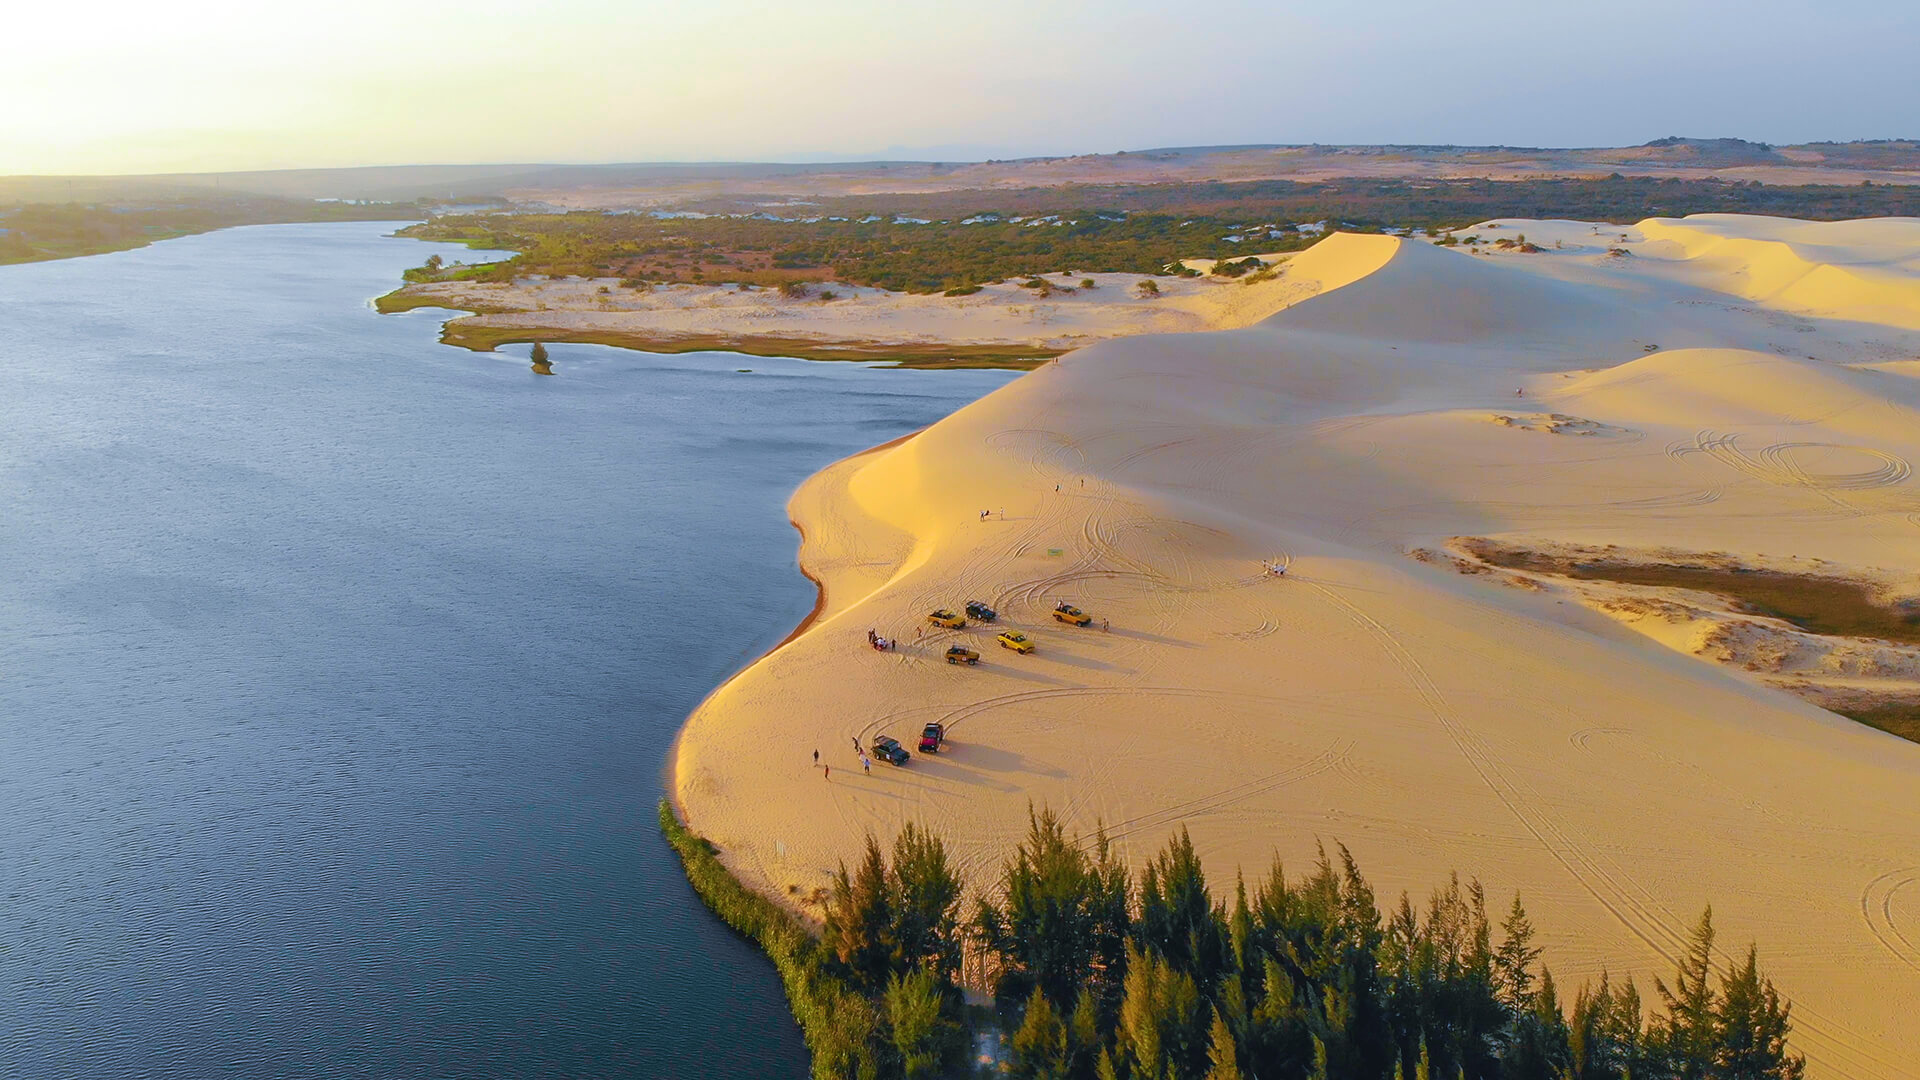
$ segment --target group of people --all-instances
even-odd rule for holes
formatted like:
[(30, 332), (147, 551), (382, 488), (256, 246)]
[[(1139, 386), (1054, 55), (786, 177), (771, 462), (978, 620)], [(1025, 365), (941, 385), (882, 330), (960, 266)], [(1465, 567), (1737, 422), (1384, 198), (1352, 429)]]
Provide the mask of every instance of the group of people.
[[(871, 774), (871, 760), (862, 749), (858, 737), (852, 737), (853, 748), (862, 765), (863, 773)], [(823, 766), (823, 779), (830, 780), (831, 770), (831, 764)], [(812, 756), (815, 765), (820, 767), (820, 751), (815, 749)]]
[(875, 629), (869, 628), (868, 639), (870, 646), (879, 651), (887, 651), (894, 648), (895, 642), (879, 635)]

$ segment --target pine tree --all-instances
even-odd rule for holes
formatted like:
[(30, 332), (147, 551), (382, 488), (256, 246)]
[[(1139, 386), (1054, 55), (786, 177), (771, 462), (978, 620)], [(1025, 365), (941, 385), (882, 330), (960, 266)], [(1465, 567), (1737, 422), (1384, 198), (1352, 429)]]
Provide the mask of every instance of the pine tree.
[(1067, 1027), (1068, 1065), (1067, 1074), (1074, 1080), (1094, 1080), (1099, 1057), (1104, 1051), (1104, 1040), (1095, 999), (1092, 991), (1082, 991)]
[(548, 352), (544, 344), (537, 341), (533, 343), (530, 355), (530, 361), (535, 364), (543, 364), (548, 362)]
[(1050, 999), (1071, 1000), (1088, 974), (1092, 952), (1088, 907), (1091, 891), (1086, 854), (1067, 840), (1059, 820), (1048, 810), (1030, 814), (1029, 832), (1002, 871), (1002, 904), (996, 907), (983, 902), (976, 923), (983, 941), (1000, 957), (1004, 972), (998, 992), (1003, 996), (1025, 996), (1037, 985)]
[(1206, 1023), (1199, 994), (1192, 978), (1152, 953), (1133, 950), (1128, 957), (1128, 971), (1117, 1036), (1117, 1062), (1133, 1080), (1185, 1080), (1198, 1077), (1205, 1071), (1207, 1056)]
[(910, 822), (905, 826), (894, 842), (889, 884), (892, 919), (890, 933), (893, 949), (890, 963), (897, 972), (929, 965), (944, 982), (952, 982), (960, 965), (960, 945), (957, 927), (957, 912), (962, 887), (959, 877), (950, 866), (942, 839)]
[(883, 986), (891, 968), (892, 943), (888, 939), (892, 921), (887, 869), (877, 842), (869, 834), (865, 855), (857, 871), (850, 877), (843, 863), (833, 883), (827, 913), (824, 938), (838, 964), (859, 983), (872, 988)]
[(954, 1044), (957, 1029), (942, 1016), (943, 993), (940, 979), (929, 969), (919, 969), (905, 975), (893, 974), (889, 978), (882, 996), (891, 1044), (899, 1062), (902, 1077), (912, 1080), (935, 1075)]
[(1012, 1038), (1013, 1075), (1038, 1080), (1064, 1080), (1068, 1075), (1068, 1029), (1042, 991), (1036, 989), (1027, 1004), (1023, 1022)]
[(1261, 1077), (1287, 1078), (1304, 1075), (1312, 1060), (1312, 1038), (1305, 1004), (1296, 999), (1294, 979), (1271, 956), (1263, 958), (1262, 983), (1265, 991), (1254, 1005), (1248, 1020), (1248, 1029), (1242, 1065), (1248, 1073)]
[(1520, 896), (1516, 893), (1509, 915), (1501, 925), (1503, 941), (1492, 957), (1495, 989), (1499, 999), (1511, 1016), (1519, 1016), (1527, 1011), (1534, 996), (1532, 968), (1543, 950), (1532, 945), (1534, 930), (1524, 911)]
[(1666, 1015), (1658, 1021), (1653, 1032), (1654, 1048), (1662, 1060), (1660, 1064), (1678, 1080), (1702, 1080), (1712, 1063), (1715, 1038), (1714, 995), (1710, 982), (1714, 936), (1710, 905), (1703, 913), (1677, 966), (1674, 986), (1670, 988), (1656, 978), (1656, 988), (1665, 1006)]
[(1238, 1063), (1234, 1037), (1221, 1013), (1216, 1008), (1209, 1034), (1208, 1057), (1210, 1066), (1205, 1075), (1205, 1080), (1241, 1080), (1242, 1076)]
[(1781, 1002), (1771, 981), (1759, 975), (1756, 947), (1750, 945), (1746, 959), (1722, 981), (1721, 999), (1714, 1009), (1715, 1044), (1711, 1074), (1717, 1080), (1798, 1080), (1804, 1074), (1804, 1060), (1786, 1051), (1790, 1007)]
[(1225, 928), (1225, 913), (1214, 909), (1202, 867), (1184, 826), (1143, 872), (1140, 890), (1139, 936), (1143, 943), (1166, 960), (1173, 968), (1191, 975), (1203, 994), (1210, 996), (1230, 961), (1230, 949)]

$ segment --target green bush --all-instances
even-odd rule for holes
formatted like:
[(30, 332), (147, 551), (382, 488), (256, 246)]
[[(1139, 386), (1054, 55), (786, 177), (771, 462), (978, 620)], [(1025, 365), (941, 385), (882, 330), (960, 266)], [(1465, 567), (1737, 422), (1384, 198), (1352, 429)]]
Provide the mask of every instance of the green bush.
[(871, 1001), (826, 969), (820, 945), (795, 916), (742, 885), (718, 859), (712, 844), (686, 829), (665, 799), (658, 808), (662, 833), (682, 859), (689, 881), (705, 903), (728, 925), (757, 944), (773, 962), (782, 979), (793, 1012), (813, 1056), (813, 1076), (818, 1080), (876, 1076), (880, 1067), (880, 1023)]

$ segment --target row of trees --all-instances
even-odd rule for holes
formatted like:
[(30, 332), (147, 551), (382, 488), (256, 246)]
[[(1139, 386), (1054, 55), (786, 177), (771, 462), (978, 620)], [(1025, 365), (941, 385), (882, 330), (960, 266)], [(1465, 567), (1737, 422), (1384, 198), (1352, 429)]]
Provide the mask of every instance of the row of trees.
[(1051, 1080), (1629, 1080), (1795, 1080), (1804, 1066), (1787, 1048), (1790, 1009), (1760, 971), (1754, 950), (1716, 974), (1712, 914), (1704, 913), (1670, 983), (1656, 979), (1658, 1008), (1649, 1012), (1632, 980), (1584, 985), (1568, 1000), (1540, 961), (1533, 928), (1517, 895), (1495, 932), (1480, 884), (1455, 880), (1433, 892), (1422, 912), (1405, 895), (1387, 916), (1344, 847), (1295, 881), (1276, 862), (1256, 888), (1237, 880), (1229, 900), (1216, 898), (1184, 829), (1135, 876), (1098, 836), (1088, 844), (1069, 837), (1053, 814), (1041, 811), (1004, 868), (996, 891), (963, 912), (962, 887), (939, 838), (911, 825), (896, 839), (889, 859), (871, 838), (857, 867), (841, 870), (832, 888), (821, 945), (823, 969), (870, 1004), (863, 1021), (843, 1023), (831, 1047), (816, 1042), (816, 1076), (933, 1076), (956, 1064), (963, 1049), (961, 967), (993, 988), (1009, 1031), (1013, 1074)]

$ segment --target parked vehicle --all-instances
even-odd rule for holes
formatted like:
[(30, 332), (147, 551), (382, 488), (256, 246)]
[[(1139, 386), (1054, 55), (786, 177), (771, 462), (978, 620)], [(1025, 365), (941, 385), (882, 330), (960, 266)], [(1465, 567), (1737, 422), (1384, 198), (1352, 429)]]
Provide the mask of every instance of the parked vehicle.
[(896, 766), (903, 766), (909, 762), (910, 754), (898, 741), (889, 736), (879, 735), (872, 741), (871, 752), (874, 757)]
[(965, 618), (947, 609), (940, 609), (929, 614), (927, 618), (930, 623), (943, 628), (956, 629), (963, 628), (966, 624)]
[(1063, 602), (1056, 607), (1052, 613), (1054, 618), (1058, 621), (1076, 626), (1084, 627), (1091, 624), (1091, 617), (1073, 605)]
[(979, 653), (963, 646), (956, 645), (948, 648), (945, 653), (946, 661), (950, 664), (964, 663), (970, 665), (976, 665), (979, 660)]
[(919, 752), (925, 754), (938, 753), (944, 742), (944, 724), (937, 722), (930, 722), (925, 727), (919, 745)]
[(971, 600), (966, 603), (964, 611), (967, 616), (981, 622), (986, 623), (994, 622), (997, 618), (997, 612), (983, 602)]
[(1033, 652), (1035, 648), (1034, 642), (1022, 633), (1010, 630), (997, 634), (997, 640), (1002, 647), (1024, 654)]

